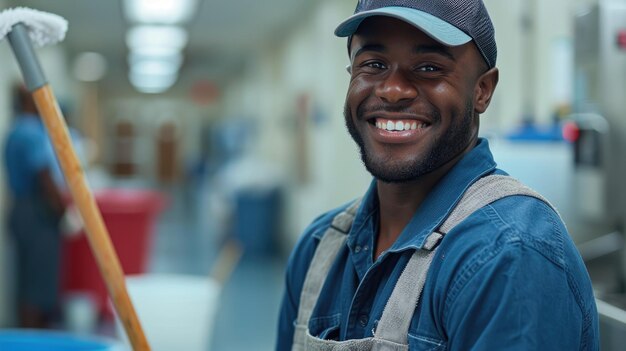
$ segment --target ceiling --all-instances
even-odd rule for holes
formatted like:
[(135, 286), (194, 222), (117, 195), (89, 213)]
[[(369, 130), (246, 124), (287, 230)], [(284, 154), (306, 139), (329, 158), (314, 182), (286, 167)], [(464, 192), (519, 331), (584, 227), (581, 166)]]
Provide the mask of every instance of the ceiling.
[[(285, 33), (285, 29), (294, 25), (315, 2), (304, 0), (198, 0), (198, 9), (193, 19), (184, 26), (189, 32), (189, 42), (184, 51), (184, 61), (176, 88), (198, 79), (209, 80), (218, 85), (222, 84), (239, 71), (246, 61), (256, 49), (275, 40)], [(126, 59), (128, 51), (125, 42), (125, 32), (131, 26), (124, 17), (122, 0), (8, 0), (8, 6), (23, 6), (57, 14), (68, 20), (69, 26), (64, 45), (71, 59), (80, 52), (93, 51), (104, 55), (108, 63), (107, 75), (101, 83), (104, 88), (127, 90), (132, 89), (126, 77), (128, 68)]]

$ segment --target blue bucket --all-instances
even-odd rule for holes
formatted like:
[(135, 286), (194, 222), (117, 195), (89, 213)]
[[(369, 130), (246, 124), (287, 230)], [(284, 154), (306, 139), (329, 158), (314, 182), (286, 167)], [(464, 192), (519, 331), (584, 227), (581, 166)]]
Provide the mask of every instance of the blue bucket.
[(119, 343), (109, 339), (99, 337), (85, 336), (53, 331), (25, 329), (19, 330), (0, 330), (0, 350), (5, 351), (30, 351), (34, 350), (41, 351), (72, 351), (76, 350), (85, 351), (122, 351), (124, 350)]

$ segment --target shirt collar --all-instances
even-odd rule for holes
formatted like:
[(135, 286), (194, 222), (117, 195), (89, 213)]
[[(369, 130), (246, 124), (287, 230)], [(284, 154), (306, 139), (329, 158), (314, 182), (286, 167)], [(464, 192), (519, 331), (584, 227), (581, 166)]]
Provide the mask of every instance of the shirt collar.
[[(490, 151), (487, 139), (480, 138), (476, 146), (457, 163), (439, 182), (430, 192), (413, 217), (395, 242), (388, 251), (397, 252), (411, 248), (418, 249), (422, 248), (428, 235), (438, 228), (456, 205), (467, 188), (477, 180), (485, 175), (494, 172), (496, 164)], [(376, 180), (374, 179), (364, 197), (362, 204), (356, 214), (348, 242), (350, 246), (358, 240), (361, 235), (372, 235), (370, 228), (366, 223), (371, 223), (372, 217), (378, 213), (378, 202)]]

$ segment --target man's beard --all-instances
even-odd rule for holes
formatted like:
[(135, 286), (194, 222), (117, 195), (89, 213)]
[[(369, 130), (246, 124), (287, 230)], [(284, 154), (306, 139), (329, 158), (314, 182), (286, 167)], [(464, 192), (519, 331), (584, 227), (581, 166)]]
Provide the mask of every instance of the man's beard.
[[(367, 151), (363, 140), (357, 129), (350, 110), (346, 104), (344, 108), (344, 114), (346, 126), (351, 136), (359, 148), (362, 161), (370, 174), (378, 180), (389, 183), (400, 183), (412, 181), (437, 169), (458, 155), (466, 148), (473, 137), (472, 119), (474, 118), (472, 100), (468, 100), (462, 115), (458, 114), (452, 117), (451, 125), (442, 136), (434, 138), (423, 156), (407, 161), (395, 160), (390, 156), (376, 157)], [(441, 121), (441, 112), (433, 107), (429, 113), (433, 125)], [(357, 118), (361, 116), (365, 113), (360, 105), (357, 109)], [(380, 107), (368, 110), (398, 110), (390, 107)]]

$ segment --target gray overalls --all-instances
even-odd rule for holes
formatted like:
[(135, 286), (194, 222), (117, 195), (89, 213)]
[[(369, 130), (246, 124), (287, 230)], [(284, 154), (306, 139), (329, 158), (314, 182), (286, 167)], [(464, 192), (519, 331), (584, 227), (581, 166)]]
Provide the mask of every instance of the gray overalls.
[(511, 177), (499, 175), (491, 175), (480, 179), (467, 189), (459, 202), (439, 228), (428, 236), (422, 249), (415, 251), (397, 282), (386, 305), (372, 337), (343, 341), (325, 340), (314, 337), (309, 333), (308, 324), (329, 270), (339, 251), (345, 243), (356, 212), (361, 200), (356, 201), (349, 208), (335, 217), (330, 227), (323, 236), (313, 257), (302, 289), (292, 351), (338, 351), (342, 350), (361, 351), (372, 350), (379, 351), (386, 350), (393, 351), (408, 350), (408, 330), (426, 280), (427, 273), (437, 247), (445, 234), (475, 211), (499, 199), (514, 195), (522, 195), (534, 197), (552, 206), (540, 195)]

